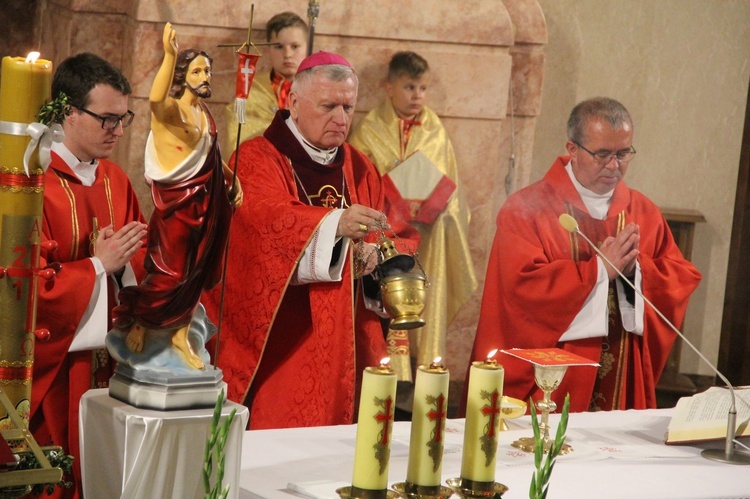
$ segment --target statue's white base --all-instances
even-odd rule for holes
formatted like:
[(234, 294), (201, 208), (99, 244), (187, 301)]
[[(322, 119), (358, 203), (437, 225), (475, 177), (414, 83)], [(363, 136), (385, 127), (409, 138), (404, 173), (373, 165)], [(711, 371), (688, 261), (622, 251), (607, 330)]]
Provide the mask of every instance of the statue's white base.
[[(81, 465), (83, 473), (83, 496), (88, 498), (153, 499), (159, 498), (202, 499), (206, 498), (201, 471), (204, 465), (204, 449), (211, 430), (214, 409), (207, 408), (190, 410), (158, 411), (138, 408), (110, 397), (106, 388), (86, 391), (81, 401), (80, 412)], [(221, 426), (232, 412), (236, 411), (226, 437), (223, 487), (229, 487), (228, 499), (238, 499), (240, 495), (239, 479), (243, 436), (249, 417), (248, 408), (226, 400), (221, 411)], [(213, 487), (218, 483), (217, 460), (215, 456), (210, 482)]]
[(223, 380), (223, 375), (221, 370), (210, 366), (206, 369), (190, 375), (180, 374), (169, 374), (144, 370), (134, 370), (126, 366), (119, 365), (109, 383), (109, 396), (138, 408), (157, 410), (175, 410), (209, 408), (213, 408), (222, 390), (226, 391), (226, 384)]

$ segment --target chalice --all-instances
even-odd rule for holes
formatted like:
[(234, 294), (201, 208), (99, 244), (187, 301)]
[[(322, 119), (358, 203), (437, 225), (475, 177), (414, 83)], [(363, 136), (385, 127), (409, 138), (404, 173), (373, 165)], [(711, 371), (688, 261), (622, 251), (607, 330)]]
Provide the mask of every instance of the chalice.
[[(559, 387), (567, 369), (568, 365), (546, 365), (534, 364), (534, 371), (535, 381), (537, 385), (543, 392), (543, 398), (535, 404), (541, 415), (541, 420), (539, 424), (539, 428), (544, 444), (544, 453), (548, 453), (553, 443), (549, 433), (549, 414), (555, 412), (557, 407), (556, 403), (550, 398), (552, 392)], [(512, 446), (520, 449), (526, 452), (534, 452), (535, 445), (535, 441), (534, 437), (524, 437), (513, 442)], [(565, 455), (573, 450), (571, 446), (567, 444), (563, 444), (560, 454)]]

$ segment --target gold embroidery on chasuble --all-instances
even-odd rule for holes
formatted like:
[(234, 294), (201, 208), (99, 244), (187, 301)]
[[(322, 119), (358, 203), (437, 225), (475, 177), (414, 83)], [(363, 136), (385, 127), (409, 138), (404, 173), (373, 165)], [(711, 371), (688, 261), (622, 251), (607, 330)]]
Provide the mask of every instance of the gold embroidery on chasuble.
[(76, 199), (71, 189), (68, 181), (58, 175), (62, 188), (66, 195), (70, 204), (71, 224), (71, 249), (68, 257), (68, 261), (72, 261), (77, 259), (79, 244), (79, 240), (80, 228), (78, 223)]
[(347, 203), (343, 192), (339, 193), (333, 185), (323, 185), (316, 194), (309, 195), (309, 200), (311, 205), (320, 206), (327, 208), (335, 208), (340, 206), (344, 208), (348, 207), (348, 203)]
[(597, 373), (598, 377), (601, 379), (607, 376), (611, 372), (614, 367), (615, 361), (614, 355), (609, 352), (609, 343), (605, 340), (602, 345), (602, 352), (600, 358), (600, 366)]
[(410, 352), (408, 331), (404, 330), (389, 330), (387, 337), (387, 352), (389, 356), (396, 355), (409, 355)]
[(105, 191), (107, 200), (107, 204), (109, 212), (109, 219), (111, 224), (114, 231), (118, 230), (115, 221), (115, 217), (112, 197), (111, 184), (109, 177), (105, 175), (103, 179), (105, 187)]
[[(79, 254), (81, 238), (81, 228), (79, 221), (78, 206), (75, 195), (68, 180), (60, 176), (56, 175), (69, 202), (71, 218), (71, 248), (68, 261), (75, 261), (80, 259)], [(109, 356), (106, 348), (91, 350), (92, 358), (89, 387), (94, 388), (108, 388), (108, 380), (111, 375)], [(114, 209), (110, 179), (104, 174), (103, 181), (108, 213), (101, 218), (106, 222), (100, 222), (99, 214), (92, 219), (92, 231), (84, 240), (90, 241), (89, 250), (89, 256), (94, 256), (95, 241), (98, 234), (98, 227), (103, 227), (111, 224), (116, 231)]]

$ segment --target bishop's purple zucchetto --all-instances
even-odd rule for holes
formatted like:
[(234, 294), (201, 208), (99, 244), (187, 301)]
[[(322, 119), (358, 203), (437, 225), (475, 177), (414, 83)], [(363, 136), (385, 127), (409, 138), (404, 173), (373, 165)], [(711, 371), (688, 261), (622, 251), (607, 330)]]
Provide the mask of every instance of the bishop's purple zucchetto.
[(352, 67), (346, 59), (339, 55), (334, 53), (322, 51), (319, 51), (306, 57), (300, 64), (297, 70), (298, 73), (317, 66), (337, 64)]

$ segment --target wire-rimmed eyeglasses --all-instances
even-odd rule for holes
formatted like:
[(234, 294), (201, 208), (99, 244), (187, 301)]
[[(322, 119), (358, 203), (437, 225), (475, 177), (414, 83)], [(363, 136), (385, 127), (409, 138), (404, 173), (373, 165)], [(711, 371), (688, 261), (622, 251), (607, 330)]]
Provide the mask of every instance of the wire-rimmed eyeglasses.
[(615, 152), (607, 150), (600, 150), (593, 152), (574, 140), (573, 143), (588, 153), (601, 165), (607, 165), (614, 157), (619, 164), (625, 164), (632, 160), (636, 152), (635, 148), (632, 146), (628, 149)]

